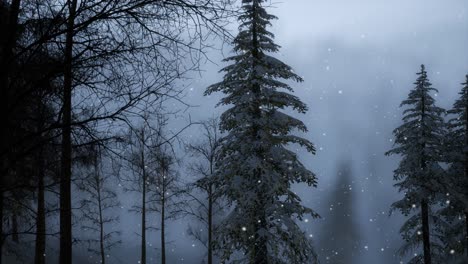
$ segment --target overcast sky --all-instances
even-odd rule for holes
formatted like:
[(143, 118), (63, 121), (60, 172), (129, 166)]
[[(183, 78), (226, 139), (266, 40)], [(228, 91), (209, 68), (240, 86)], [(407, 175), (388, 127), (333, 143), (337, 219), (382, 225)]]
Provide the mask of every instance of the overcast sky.
[[(397, 263), (398, 257), (391, 257), (401, 241), (397, 231), (401, 220), (398, 214), (388, 218), (389, 205), (400, 197), (392, 186), (392, 170), (397, 167), (398, 157), (385, 157), (384, 153), (392, 146), (392, 130), (401, 122), (400, 102), (406, 97), (416, 78), (416, 73), (423, 62), (426, 66), (430, 80), (440, 92), (436, 95), (438, 105), (446, 108), (451, 106), (468, 71), (468, 0), (285, 0), (272, 3), (273, 7), (268, 10), (279, 17), (270, 30), (276, 35), (276, 42), (283, 47), (277, 56), (296, 70), (294, 71), (305, 78), (303, 83), (292, 85), (298, 95), (309, 107), (309, 113), (297, 116), (306, 123), (310, 131), (303, 135), (315, 143), (318, 150), (314, 157), (302, 150), (297, 151), (304, 163), (319, 176), (319, 187), (315, 189), (304, 186), (295, 186), (306, 204), (320, 213), (324, 219), (303, 223), (304, 231), (314, 236), (320, 254), (320, 228), (329, 216), (330, 193), (336, 187), (338, 164), (345, 160), (351, 161), (353, 180), (352, 188), (358, 198), (354, 202), (355, 216), (363, 234), (360, 256), (355, 263)], [(199, 106), (189, 111), (193, 120), (202, 120), (220, 114), (223, 108), (214, 108), (222, 95), (202, 96), (207, 85), (222, 80), (218, 71), (223, 65), (220, 60), (229, 53), (230, 47), (225, 44), (224, 53), (215, 50), (209, 54), (210, 58), (219, 64), (207, 63), (201, 76), (195, 76), (188, 88), (188, 102)], [(175, 240), (167, 253), (177, 259), (177, 263), (197, 263), (194, 256), (201, 256), (202, 248), (184, 235), (186, 222), (173, 224), (167, 240)], [(197, 129), (193, 128), (184, 135), (187, 141), (197, 138)], [(124, 219), (123, 225), (132, 223), (132, 219)], [(131, 224), (128, 233), (134, 232)], [(153, 241), (157, 247), (157, 236)]]

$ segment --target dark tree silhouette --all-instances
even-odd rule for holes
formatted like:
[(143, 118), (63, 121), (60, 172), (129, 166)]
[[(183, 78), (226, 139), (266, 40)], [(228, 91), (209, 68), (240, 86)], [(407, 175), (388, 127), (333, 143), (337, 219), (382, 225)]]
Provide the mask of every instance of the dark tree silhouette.
[[(88, 250), (97, 254), (100, 258), (100, 263), (107, 263), (106, 259), (107, 253), (110, 250), (121, 242), (119, 238), (120, 231), (114, 229), (113, 225), (119, 222), (119, 217), (114, 214), (112, 210), (120, 206), (116, 192), (112, 188), (112, 182), (115, 182), (116, 177), (111, 169), (109, 172), (109, 164), (105, 167), (105, 161), (102, 147), (98, 145), (93, 148), (90, 154), (91, 164), (90, 172), (79, 184), (79, 189), (85, 193), (87, 198), (82, 200), (83, 222), (81, 226), (85, 231), (90, 231), (91, 238), (87, 240), (90, 244)], [(95, 244), (98, 244), (98, 249), (96, 249)]]
[(197, 220), (201, 224), (195, 225), (191, 224), (188, 229), (188, 233), (204, 245), (207, 249), (207, 264), (213, 264), (214, 250), (214, 243), (215, 233), (221, 216), (224, 212), (223, 207), (227, 206), (222, 201), (222, 194), (217, 191), (213, 178), (216, 164), (217, 156), (220, 150), (221, 144), (220, 140), (221, 136), (219, 129), (218, 119), (212, 118), (202, 123), (203, 138), (198, 142), (187, 144), (186, 149), (197, 161), (190, 163), (189, 168), (190, 172), (197, 176), (197, 180), (188, 186), (188, 207), (185, 213)]

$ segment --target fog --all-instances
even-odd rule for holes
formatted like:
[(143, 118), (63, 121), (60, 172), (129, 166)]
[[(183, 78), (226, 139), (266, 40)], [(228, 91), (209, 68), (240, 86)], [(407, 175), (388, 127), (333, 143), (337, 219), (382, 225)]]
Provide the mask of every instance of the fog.
[[(439, 90), (436, 98), (439, 105), (446, 108), (450, 107), (461, 88), (460, 84), (468, 70), (468, 2), (461, 0), (447, 1), (399, 0), (395, 1), (373, 0), (296, 0), (292, 1), (273, 2), (270, 11), (279, 17), (271, 29), (282, 48), (278, 56), (304, 78), (304, 83), (292, 84), (296, 94), (310, 107), (306, 115), (297, 115), (309, 127), (309, 132), (303, 135), (316, 144), (317, 154), (313, 156), (298, 148), (299, 155), (308, 168), (317, 174), (319, 181), (318, 189), (300, 185), (294, 186), (306, 205), (317, 211), (323, 218), (302, 223), (303, 230), (314, 237), (316, 249), (323, 263), (337, 263), (326, 259), (327, 253), (321, 254), (320, 230), (331, 215), (329, 198), (336, 187), (339, 163), (349, 161), (352, 169), (353, 217), (359, 228), (361, 246), (351, 263), (397, 263), (402, 259), (394, 253), (402, 242), (398, 230), (402, 220), (398, 212), (389, 217), (389, 206), (400, 197), (393, 185), (392, 174), (398, 163), (398, 157), (387, 157), (383, 154), (392, 147), (392, 130), (401, 122), (400, 104), (413, 86), (420, 65), (425, 63), (431, 83)], [(189, 82), (186, 100), (195, 107), (186, 112), (194, 120), (202, 120), (218, 115), (223, 111), (223, 107), (215, 107), (222, 95), (202, 96), (206, 86), (221, 80), (222, 76), (218, 71), (224, 65), (221, 60), (230, 53), (230, 45), (219, 45), (221, 51), (214, 50), (208, 54), (212, 61), (203, 66), (201, 74), (195, 74)], [(172, 258), (171, 263), (197, 263), (204, 253), (204, 248), (185, 235), (187, 222), (180, 221), (171, 227), (168, 238), (174, 241), (169, 253)], [(193, 127), (183, 135), (186, 141), (198, 139), (197, 127)], [(184, 117), (173, 121), (174, 130), (184, 122)], [(129, 220), (122, 225), (134, 230), (136, 226)], [(347, 219), (343, 217), (343, 225), (347, 224)], [(157, 248), (157, 238), (153, 242)]]
[[(403, 242), (398, 232), (402, 219), (398, 211), (389, 217), (390, 205), (401, 197), (393, 186), (393, 171), (397, 166), (399, 157), (387, 157), (383, 154), (392, 147), (392, 131), (401, 122), (402, 110), (398, 107), (413, 86), (420, 65), (425, 64), (430, 80), (439, 91), (436, 97), (439, 106), (449, 109), (457, 96), (468, 69), (468, 2), (461, 0), (456, 1), (418, 0), (377, 1), (373, 0), (295, 0), (291, 1), (274, 2), (270, 11), (279, 17), (272, 27), (277, 43), (282, 46), (279, 57), (294, 68), (305, 79), (303, 83), (293, 85), (295, 92), (309, 107), (308, 114), (297, 116), (307, 124), (309, 132), (303, 135), (316, 144), (318, 152), (314, 157), (299, 148), (299, 155), (305, 164), (319, 176), (319, 186), (315, 189), (300, 185), (295, 187), (306, 205), (317, 211), (323, 218), (302, 223), (303, 230), (314, 236), (316, 249), (323, 263), (338, 263), (327, 259), (328, 254), (322, 253), (320, 231), (325, 225), (327, 218), (332, 217), (330, 196), (336, 187), (339, 163), (349, 159), (352, 169), (353, 217), (359, 228), (361, 248), (348, 263), (398, 263), (406, 260), (394, 253)], [(222, 79), (217, 72), (223, 64), (218, 65), (207, 64), (201, 77), (193, 81), (193, 91), (189, 91), (190, 102), (200, 106), (190, 111), (192, 118), (202, 119), (221, 113), (222, 109), (214, 107), (221, 96), (202, 97), (205, 87)], [(212, 61), (219, 62), (223, 55), (213, 52)], [(197, 133), (194, 128), (187, 137), (196, 137)], [(222, 54), (229, 54), (228, 45)], [(347, 225), (347, 218), (343, 217), (343, 225)], [(183, 232), (182, 228), (173, 232)]]
[[(468, 0), (393, 0), (292, 0), (271, 3), (270, 11), (279, 17), (271, 29), (278, 44), (282, 46), (281, 51), (277, 56), (296, 70), (304, 79), (304, 83), (292, 84), (296, 94), (310, 107), (306, 115), (295, 115), (305, 122), (309, 129), (303, 136), (311, 140), (317, 147), (317, 155), (311, 155), (299, 148), (298, 152), (301, 159), (308, 168), (317, 174), (319, 181), (318, 189), (299, 184), (294, 187), (306, 205), (318, 212), (323, 218), (301, 223), (302, 229), (313, 238), (317, 253), (323, 263), (336, 263), (321, 246), (327, 238), (320, 234), (328, 218), (333, 217), (330, 197), (338, 186), (339, 165), (347, 161), (351, 169), (350, 190), (354, 196), (352, 217), (359, 234), (359, 246), (349, 263), (398, 263), (405, 260), (394, 254), (402, 241), (398, 232), (402, 219), (398, 213), (389, 216), (390, 205), (400, 197), (393, 185), (392, 174), (398, 163), (398, 157), (387, 157), (383, 154), (392, 147), (392, 131), (401, 121), (400, 103), (412, 88), (420, 65), (425, 63), (429, 78), (439, 92), (436, 96), (438, 105), (448, 109), (454, 101), (468, 68)], [(176, 130), (186, 124), (189, 115), (193, 121), (203, 120), (218, 115), (223, 111), (223, 107), (215, 107), (222, 95), (202, 96), (206, 86), (221, 80), (222, 76), (218, 71), (224, 64), (220, 61), (230, 53), (231, 46), (217, 41), (213, 45), (219, 49), (212, 50), (207, 54), (211, 61), (206, 61), (200, 73), (193, 74), (183, 85), (187, 86), (185, 100), (194, 107), (179, 114), (179, 118), (171, 120), (170, 129)], [(115, 228), (123, 230), (122, 245), (109, 253), (110, 263), (137, 263), (139, 258), (139, 217), (127, 211), (136, 198), (130, 195), (122, 195), (121, 224)], [(187, 220), (178, 220), (170, 225), (167, 237), (171, 244), (167, 247), (168, 263), (200, 263), (205, 251), (204, 247), (186, 235)], [(148, 261), (157, 264), (159, 236), (157, 232), (150, 232), (148, 240)], [(199, 128), (193, 126), (182, 134), (181, 139), (188, 142), (199, 138)], [(75, 250), (75, 254), (81, 263), (96, 263), (97, 259), (90, 259), (86, 251)], [(151, 214), (147, 221), (157, 223), (158, 217)], [(182, 169), (182, 177), (190, 178), (186, 171)], [(180, 151), (181, 160), (189, 159)], [(342, 225), (348, 224), (345, 216)], [(232, 33), (236, 34), (234, 25)]]

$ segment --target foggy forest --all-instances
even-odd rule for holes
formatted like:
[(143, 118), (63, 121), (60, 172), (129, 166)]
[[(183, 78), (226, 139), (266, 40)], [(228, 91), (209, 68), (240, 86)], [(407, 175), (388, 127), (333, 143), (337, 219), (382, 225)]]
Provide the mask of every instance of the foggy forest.
[(0, 0), (0, 264), (95, 264), (199, 264), (419, 264), (468, 264), (468, 0), (283, 0)]

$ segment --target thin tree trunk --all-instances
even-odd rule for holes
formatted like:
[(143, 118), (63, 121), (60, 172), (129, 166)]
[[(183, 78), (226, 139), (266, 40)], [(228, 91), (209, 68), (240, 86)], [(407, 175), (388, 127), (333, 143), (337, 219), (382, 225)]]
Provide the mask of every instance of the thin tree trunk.
[(104, 239), (104, 229), (103, 222), (102, 209), (102, 205), (100, 195), (100, 190), (98, 190), (98, 203), (99, 211), (100, 237), (100, 247), (101, 263), (104, 264), (105, 264), (105, 256)]
[(213, 209), (213, 203), (212, 190), (212, 186), (211, 183), (209, 187), (208, 198), (208, 264), (213, 264), (212, 258), (213, 256), (212, 247), (212, 231), (213, 225), (212, 221)]
[(105, 258), (104, 237), (104, 227), (102, 211), (101, 189), (101, 184), (100, 177), (98, 169), (98, 161), (96, 156), (95, 163), (95, 177), (97, 194), (98, 202), (99, 218), (100, 238), (99, 243), (100, 241), (100, 246), (101, 264), (105, 264)]
[[(147, 182), (146, 175), (145, 162), (144, 155), (144, 151), (143, 149), (141, 153), (142, 165), (143, 182), (142, 189), (142, 210), (141, 237), (142, 235), (141, 244), (141, 264), (146, 264), (146, 180)], [(144, 132), (142, 132), (142, 141), (144, 141)], [(143, 147), (144, 149), (144, 144)]]
[(61, 170), (60, 193), (60, 250), (59, 263), (65, 264), (63, 263), (72, 264), (72, 228), (71, 205), (71, 157), (72, 153), (71, 144), (71, 132), (72, 90), (72, 78), (73, 41), (75, 17), (76, 15), (77, 0), (70, 0), (67, 2), (69, 10), (69, 16), (67, 26), (65, 53), (64, 78), (63, 97), (63, 112), (62, 149)]
[(426, 200), (421, 201), (421, 209), (422, 225), (423, 239), (424, 259), (424, 263), (427, 264), (431, 264), (431, 255), (430, 240), (429, 219), (429, 212), (428, 205)]
[(37, 209), (36, 230), (35, 253), (35, 264), (45, 264), (45, 245), (46, 241), (45, 236), (46, 227), (45, 218), (45, 209), (44, 186), (44, 167), (42, 159), (42, 151), (41, 151), (37, 158), (41, 160), (39, 161), (38, 174), (38, 186)]
[[(12, 206), (11, 217), (11, 237), (13, 242), (15, 243), (19, 243), (18, 220), (18, 215), (21, 209), (20, 208), (20, 203), (21, 197), (20, 197), (16, 194), (13, 191), (12, 196), (14, 200), (10, 206)], [(16, 170), (17, 174), (18, 179), (26, 179), (27, 175), (23, 166), (17, 166)], [(23, 158), (17, 163), (20, 164), (24, 164), (25, 160)]]
[(166, 264), (166, 259), (165, 230), (165, 202), (166, 186), (165, 172), (163, 172), (163, 177), (162, 182), (163, 180), (162, 191), (161, 211), (161, 264)]

